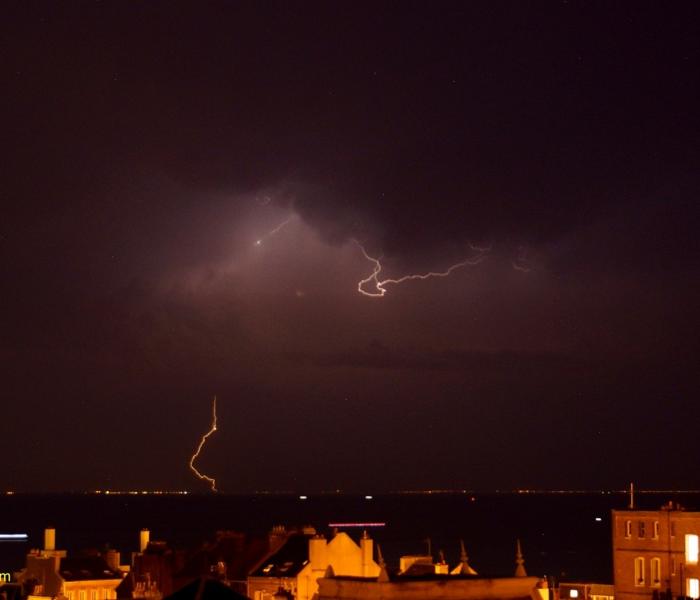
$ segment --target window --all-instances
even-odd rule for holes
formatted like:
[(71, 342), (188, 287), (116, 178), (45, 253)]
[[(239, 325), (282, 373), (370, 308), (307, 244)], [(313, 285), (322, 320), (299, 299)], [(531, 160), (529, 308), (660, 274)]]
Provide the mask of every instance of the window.
[(90, 590), (90, 600), (98, 600), (98, 594), (97, 590)]
[(676, 562), (675, 557), (672, 556), (671, 559), (671, 575), (676, 575)]
[(632, 523), (630, 520), (626, 520), (628, 521), (625, 521), (625, 537), (627, 538), (631, 538), (632, 532)]
[(660, 526), (659, 521), (654, 521), (653, 526), (653, 536), (654, 540), (659, 538)]
[(686, 563), (691, 564), (698, 564), (699, 544), (699, 540), (698, 535), (692, 534), (686, 534), (685, 539), (685, 557)]
[(670, 535), (671, 537), (675, 537), (676, 531), (675, 522), (671, 522), (670, 525)]
[(650, 563), (651, 585), (654, 587), (660, 587), (661, 579), (661, 561), (659, 557), (655, 557), (651, 559)]
[(644, 562), (645, 562), (643, 557), (636, 557), (634, 560), (634, 580), (635, 586), (645, 586)]
[(579, 596), (578, 590), (576, 589), (572, 589), (570, 590), (569, 591), (569, 598), (578, 598)]
[(696, 599), (700, 598), (700, 580), (696, 578), (688, 578), (687, 581), (687, 596), (690, 598)]
[(86, 595), (87, 597), (87, 592), (84, 590), (79, 590), (78, 593), (78, 599), (81, 600), (87, 600)]
[(639, 521), (638, 524), (638, 537), (640, 538), (644, 538), (645, 536), (645, 522), (643, 521)]

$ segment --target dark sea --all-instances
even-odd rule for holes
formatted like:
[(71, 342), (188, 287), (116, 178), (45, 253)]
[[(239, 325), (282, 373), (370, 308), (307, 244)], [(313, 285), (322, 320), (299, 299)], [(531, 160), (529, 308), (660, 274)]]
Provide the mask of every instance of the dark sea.
[[(612, 581), (610, 509), (625, 508), (629, 499), (621, 492), (597, 493), (411, 493), (375, 495), (372, 499), (344, 494), (309, 495), (306, 501), (291, 495), (103, 495), (81, 494), (43, 495), (0, 495), (0, 533), (27, 533), (30, 541), (0, 543), (0, 573), (19, 570), (29, 549), (43, 546), (43, 529), (49, 525), (57, 529), (57, 547), (71, 552), (108, 546), (123, 552), (123, 560), (138, 547), (139, 529), (150, 528), (152, 539), (168, 541), (174, 547), (194, 548), (214, 537), (216, 530), (232, 530), (264, 535), (274, 525), (298, 526), (313, 525), (321, 533), (330, 533), (329, 522), (385, 522), (386, 526), (369, 529), (370, 535), (380, 544), (388, 565), (396, 565), (401, 554), (426, 554), (429, 537), (434, 555), (443, 550), (449, 564), (458, 563), (460, 538), (464, 540), (471, 564), (480, 574), (507, 575), (513, 573), (516, 539), (520, 538), (528, 574), (567, 580)], [(700, 506), (700, 493), (672, 493), (639, 494), (637, 501), (638, 508), (656, 509), (671, 499), (693, 510)], [(357, 540), (362, 530), (345, 529)]]

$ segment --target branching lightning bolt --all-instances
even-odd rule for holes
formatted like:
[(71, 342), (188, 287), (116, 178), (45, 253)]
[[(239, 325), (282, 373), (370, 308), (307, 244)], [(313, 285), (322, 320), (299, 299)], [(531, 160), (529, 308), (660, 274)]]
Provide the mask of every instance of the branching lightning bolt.
[(275, 235), (287, 225), (289, 224), (292, 219), (294, 215), (291, 215), (284, 221), (261, 237), (255, 241), (254, 246), (261, 246), (266, 238), (270, 237)]
[[(475, 265), (481, 262), (486, 256), (490, 248), (482, 248), (471, 246), (478, 253), (475, 257), (466, 259), (450, 266), (447, 270), (439, 272), (430, 272), (422, 274), (412, 274), (406, 275), (397, 279), (392, 278), (380, 279), (379, 276), (383, 268), (379, 259), (370, 256), (358, 241), (354, 240), (360, 249), (363, 255), (366, 259), (374, 264), (373, 270), (369, 277), (363, 279), (358, 282), (358, 292), (369, 297), (381, 297), (385, 296), (387, 292), (386, 285), (392, 284), (396, 285), (411, 280), (425, 280), (431, 278), (438, 277), (442, 278), (447, 277), (454, 271), (468, 265)], [(364, 286), (372, 283), (375, 289), (365, 290)]]
[(210, 485), (212, 491), (217, 492), (216, 484), (216, 480), (198, 471), (194, 464), (207, 440), (217, 429), (216, 395), (214, 397), (212, 407), (212, 423), (208, 432), (203, 435), (196, 450), (189, 461), (189, 467), (195, 475), (197, 477), (201, 480), (207, 481)]

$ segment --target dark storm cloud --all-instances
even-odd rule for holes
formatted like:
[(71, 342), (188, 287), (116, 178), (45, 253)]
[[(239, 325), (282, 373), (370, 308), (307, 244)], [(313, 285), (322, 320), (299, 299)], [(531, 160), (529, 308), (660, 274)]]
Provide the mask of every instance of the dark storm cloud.
[[(101, 481), (103, 467), (90, 465), (85, 474), (67, 472), (84, 453), (84, 435), (116, 485), (191, 485), (185, 461), (208, 418), (210, 395), (220, 393), (223, 429), (210, 458), (230, 490), (299, 485), (294, 470), (310, 456), (325, 458), (338, 439), (358, 439), (367, 455), (386, 457), (374, 473), (364, 473), (350, 454), (336, 456), (350, 485), (450, 485), (472, 455), (486, 453), (481, 481), (496, 488), (532, 473), (547, 485), (549, 472), (572, 485), (570, 464), (577, 464), (595, 486), (631, 469), (665, 478), (667, 461), (681, 466), (698, 453), (687, 436), (664, 457), (653, 444), (639, 449), (632, 469), (624, 456), (608, 466), (610, 446), (635, 443), (637, 433), (681, 438), (676, 413), (694, 417), (696, 395), (698, 218), (698, 30), (693, 7), (644, 4), (403, 3), (341, 4), (86, 3), (87, 5), (17, 4), (3, 8), (3, 142), (0, 191), (1, 363), (8, 419), (16, 429), (4, 440), (10, 481), (21, 487), (90, 487)], [(469, 243), (491, 248), (485, 261), (442, 278), (390, 286), (386, 298), (365, 298), (356, 287), (373, 269), (352, 239), (379, 258), (388, 277), (444, 268), (471, 255)], [(316, 457), (303, 483), (315, 488), (338, 483)], [(443, 471), (400, 466), (418, 439), (427, 448), (425, 461)], [(125, 439), (154, 440), (149, 456), (124, 456)], [(260, 456), (285, 468), (263, 474), (254, 458)], [(446, 459), (443, 447), (461, 448)]]
[[(278, 186), (282, 205), (294, 198), (295, 209), (330, 242), (363, 236), (383, 253), (405, 255), (408, 261), (447, 242), (496, 243), (514, 255), (519, 246), (551, 243), (619, 211), (634, 226), (635, 214), (662, 202), (658, 195), (677, 178), (693, 177), (698, 156), (691, 141), (698, 122), (693, 102), (697, 49), (682, 9), (660, 21), (651, 7), (597, 9), (573, 3), (532, 10), (524, 6), (451, 5), (438, 14), (421, 5), (407, 4), (399, 11), (381, 3), (368, 12), (321, 6), (309, 12), (277, 4), (258, 10), (246, 5), (202, 11), (184, 5), (169, 9), (165, 19), (157, 5), (85, 7), (79, 16), (61, 7), (16, 9), (17, 26), (8, 33), (13, 82), (6, 96), (15, 150), (10, 158), (24, 172), (30, 158), (52, 165), (40, 178), (57, 178), (55, 186), (32, 182), (45, 195), (69, 186), (74, 199), (90, 194), (92, 179), (120, 182), (136, 169), (161, 173), (204, 195), (223, 190), (246, 192)], [(48, 111), (40, 102), (45, 89), (52, 104)], [(56, 203), (75, 203), (61, 192)]]

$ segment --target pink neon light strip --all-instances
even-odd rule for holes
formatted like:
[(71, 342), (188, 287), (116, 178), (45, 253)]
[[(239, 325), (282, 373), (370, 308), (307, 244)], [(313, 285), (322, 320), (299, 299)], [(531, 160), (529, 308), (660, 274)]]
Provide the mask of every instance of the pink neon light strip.
[(329, 523), (328, 526), (331, 527), (346, 527), (344, 528), (351, 527), (383, 527), (387, 524), (384, 522), (368, 522), (364, 523), (360, 522), (361, 523)]

